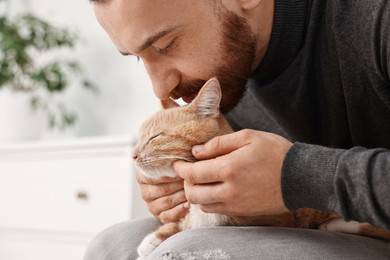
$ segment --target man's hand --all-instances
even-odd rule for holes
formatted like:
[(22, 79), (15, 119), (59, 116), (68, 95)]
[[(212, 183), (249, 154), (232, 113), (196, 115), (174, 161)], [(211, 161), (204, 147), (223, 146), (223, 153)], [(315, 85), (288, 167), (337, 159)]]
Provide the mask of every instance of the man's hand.
[(178, 161), (173, 164), (173, 168), (178, 175), (184, 179), (184, 186), (187, 199), (191, 204), (200, 204), (201, 209), (205, 212), (241, 216), (270, 215), (283, 213), (288, 211), (283, 201), (281, 187), (281, 174), (283, 161), (292, 143), (280, 136), (265, 132), (250, 130), (243, 130), (234, 133), (214, 138), (202, 146), (195, 146), (192, 151), (195, 157), (200, 160), (194, 163)]
[(167, 223), (177, 221), (184, 217), (187, 213), (188, 209), (184, 207), (187, 200), (185, 196), (184, 189), (183, 180), (178, 178), (170, 178), (166, 177), (158, 180), (149, 179), (144, 176), (137, 170), (136, 178), (140, 186), (141, 194), (142, 198), (146, 201), (149, 211), (163, 223)]

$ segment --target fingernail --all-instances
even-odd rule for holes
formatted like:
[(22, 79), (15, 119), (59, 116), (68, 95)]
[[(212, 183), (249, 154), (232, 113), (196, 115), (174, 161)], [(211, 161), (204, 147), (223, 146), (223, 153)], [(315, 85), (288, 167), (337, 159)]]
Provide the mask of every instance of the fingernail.
[(195, 153), (200, 153), (203, 149), (203, 145), (195, 145), (192, 150), (194, 154)]
[(184, 203), (183, 207), (187, 209), (188, 209), (192, 206), (191, 205), (189, 202), (185, 202), (187, 203)]

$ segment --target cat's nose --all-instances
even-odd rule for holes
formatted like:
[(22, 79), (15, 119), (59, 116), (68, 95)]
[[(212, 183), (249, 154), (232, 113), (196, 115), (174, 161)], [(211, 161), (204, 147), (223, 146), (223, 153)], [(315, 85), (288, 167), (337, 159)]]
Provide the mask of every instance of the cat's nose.
[(136, 146), (133, 151), (132, 157), (134, 161), (135, 160), (138, 158), (138, 149)]
[(133, 160), (136, 160), (138, 157), (138, 153), (135, 151), (134, 150), (132, 156)]

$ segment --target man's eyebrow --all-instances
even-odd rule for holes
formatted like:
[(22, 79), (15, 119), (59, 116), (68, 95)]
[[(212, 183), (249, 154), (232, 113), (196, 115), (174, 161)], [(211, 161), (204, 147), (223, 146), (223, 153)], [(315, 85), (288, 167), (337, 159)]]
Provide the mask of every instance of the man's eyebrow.
[[(178, 28), (176, 25), (175, 27), (171, 27), (156, 33), (147, 38), (141, 46), (137, 48), (136, 53), (139, 53), (143, 51), (148, 48), (156, 42), (161, 38)], [(135, 55), (135, 54), (123, 52), (124, 51), (119, 50), (120, 53), (125, 56), (130, 55)]]

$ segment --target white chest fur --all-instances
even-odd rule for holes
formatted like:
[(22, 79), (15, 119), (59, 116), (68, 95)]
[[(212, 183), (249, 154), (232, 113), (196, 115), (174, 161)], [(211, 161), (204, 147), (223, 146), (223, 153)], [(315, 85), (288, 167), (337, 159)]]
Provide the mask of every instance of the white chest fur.
[(202, 211), (201, 210), (198, 205), (191, 205), (190, 211), (191, 227), (192, 229), (197, 228), (210, 227), (224, 225), (226, 222), (227, 216), (218, 214), (206, 213)]

